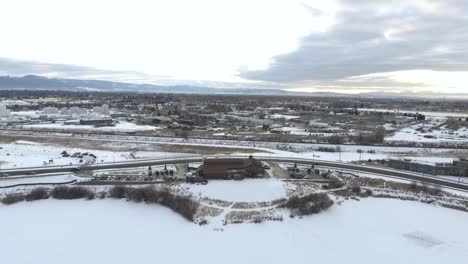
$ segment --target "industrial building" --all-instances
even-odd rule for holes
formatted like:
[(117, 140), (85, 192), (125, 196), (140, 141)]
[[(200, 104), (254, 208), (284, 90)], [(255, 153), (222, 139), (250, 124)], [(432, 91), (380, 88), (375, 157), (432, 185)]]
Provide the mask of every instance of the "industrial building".
[(436, 175), (462, 176), (468, 176), (468, 160), (464, 159), (461, 159), (452, 163), (427, 163), (419, 162), (409, 159), (392, 159), (387, 162), (388, 166), (396, 169), (412, 171), (425, 174)]
[(114, 123), (112, 119), (80, 119), (80, 125), (92, 125), (97, 127), (108, 126), (113, 126), (114, 124)]

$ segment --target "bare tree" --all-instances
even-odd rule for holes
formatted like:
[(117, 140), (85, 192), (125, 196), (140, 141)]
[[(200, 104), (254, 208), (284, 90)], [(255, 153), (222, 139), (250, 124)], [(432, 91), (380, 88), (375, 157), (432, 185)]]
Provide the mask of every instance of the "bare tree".
[(384, 140), (386, 134), (386, 130), (385, 127), (381, 126), (378, 126), (373, 132), (374, 139), (376, 143), (382, 143)]

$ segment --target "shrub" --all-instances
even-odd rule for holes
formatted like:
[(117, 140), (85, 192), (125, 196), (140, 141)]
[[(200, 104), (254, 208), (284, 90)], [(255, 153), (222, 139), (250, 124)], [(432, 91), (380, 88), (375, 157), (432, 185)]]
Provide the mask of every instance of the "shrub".
[(426, 193), (427, 192), (429, 194), (434, 196), (438, 196), (442, 195), (442, 191), (440, 187), (438, 186), (434, 186), (436, 187), (427, 187)]
[(118, 199), (122, 199), (126, 197), (127, 190), (128, 188), (124, 186), (113, 186), (110, 191), (109, 194), (110, 197), (113, 198)]
[(94, 200), (96, 196), (96, 195), (93, 191), (89, 190), (88, 195), (86, 197), (87, 200)]
[(352, 187), (351, 190), (352, 192), (356, 193), (360, 193), (361, 191), (361, 187), (358, 185), (356, 185)]
[(53, 188), (51, 192), (51, 196), (55, 199), (82, 199), (80, 198), (94, 199), (94, 193), (88, 189), (83, 187), (75, 187), (60, 186)]
[(258, 217), (254, 218), (252, 222), (256, 224), (259, 224), (263, 222), (263, 219), (261, 217)]
[(336, 148), (328, 147), (320, 147), (319, 146), (318, 151), (325, 152), (336, 152)]
[(412, 182), (408, 187), (410, 190), (416, 193), (424, 193), (430, 195), (437, 196), (439, 196), (443, 193), (442, 192), (441, 188), (437, 186), (433, 187), (429, 187), (429, 186), (425, 184), (421, 184), (421, 185), (414, 182)]
[(154, 189), (149, 187), (145, 187), (143, 188), (128, 188), (127, 187), (125, 197), (126, 195), (127, 200), (130, 200), (136, 202), (142, 202), (142, 201), (150, 203), (157, 203), (159, 196), (158, 192)]
[(98, 198), (101, 199), (105, 199), (107, 197), (107, 193), (103, 191), (98, 193)]
[(50, 197), (49, 194), (48, 189), (40, 187), (39, 188), (35, 188), (30, 191), (25, 197), (26, 201), (31, 201), (47, 199)]
[(22, 194), (18, 193), (15, 193), (11, 194), (7, 194), (1, 201), (3, 204), (8, 205), (14, 204), (18, 202), (24, 201), (25, 200), (25, 196)]
[(281, 207), (289, 209), (291, 212), (291, 216), (298, 215), (307, 215), (320, 213), (322, 211), (327, 209), (334, 204), (333, 202), (326, 193), (314, 193), (302, 197), (294, 196), (288, 199)]
[(200, 205), (189, 196), (176, 195), (171, 193), (167, 191), (162, 191), (160, 196), (158, 200), (158, 203), (165, 206), (170, 208), (176, 212), (180, 214), (188, 220), (193, 221), (197, 210)]
[(372, 190), (368, 189), (366, 190), (365, 190), (364, 194), (368, 197), (373, 195)]
[(345, 184), (344, 182), (337, 178), (333, 178), (328, 184), (327, 189), (335, 189), (343, 187)]
[(411, 182), (411, 184), (407, 187), (412, 191), (417, 192), (418, 190), (418, 184), (415, 182)]

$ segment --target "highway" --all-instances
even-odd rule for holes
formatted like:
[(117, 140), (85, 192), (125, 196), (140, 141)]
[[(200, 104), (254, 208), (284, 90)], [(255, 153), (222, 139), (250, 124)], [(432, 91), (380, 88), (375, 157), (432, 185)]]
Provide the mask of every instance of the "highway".
[[(97, 131), (49, 130), (46, 129), (36, 130), (22, 128), (0, 127), (0, 134), (8, 136), (14, 135), (35, 138), (41, 138), (76, 139), (120, 142), (121, 141), (138, 143), (174, 144), (182, 144), (187, 145), (191, 144), (198, 145), (225, 146), (236, 148), (249, 148), (253, 147), (266, 148), (272, 148), (272, 146), (288, 146), (297, 148), (310, 147), (333, 147), (338, 146), (335, 144), (310, 142), (297, 141), (292, 139), (289, 141), (280, 141), (244, 139), (226, 139), (206, 137), (187, 138), (174, 136), (152, 135), (134, 135), (121, 132), (109, 132)], [(391, 150), (397, 147), (403, 151), (411, 151), (415, 148), (422, 149), (433, 148), (435, 147), (440, 150), (466, 149), (468, 145), (456, 141), (456, 145), (450, 144), (444, 147), (423, 145), (419, 146), (415, 146), (410, 144), (386, 145), (350, 144), (337, 144), (344, 148), (357, 148), (355, 149), (370, 147), (374, 149)]]
[[(112, 162), (81, 166), (77, 165), (59, 166), (28, 167), (11, 169), (0, 170), (0, 177), (8, 178), (18, 176), (24, 177), (27, 176), (31, 177), (38, 176), (42, 174), (51, 173), (87, 171), (109, 169), (128, 168), (137, 167), (154, 166), (168, 164), (202, 162), (204, 158), (245, 158), (245, 156), (236, 156), (216, 155), (214, 156), (198, 156), (177, 158), (159, 159), (145, 159), (117, 162)], [(468, 184), (460, 183), (453, 181), (428, 176), (418, 173), (394, 169), (359, 165), (347, 163), (335, 162), (311, 159), (306, 159), (287, 157), (265, 157), (259, 156), (255, 159), (262, 161), (269, 161), (285, 163), (293, 163), (318, 166), (326, 168), (350, 170), (358, 172), (370, 173), (385, 176), (396, 177), (408, 180), (423, 182), (446, 187), (468, 191)]]

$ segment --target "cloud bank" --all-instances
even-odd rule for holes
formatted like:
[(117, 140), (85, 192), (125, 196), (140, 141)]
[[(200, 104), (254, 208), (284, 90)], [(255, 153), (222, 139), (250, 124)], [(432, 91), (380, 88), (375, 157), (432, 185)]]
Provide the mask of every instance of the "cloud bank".
[[(416, 86), (424, 88), (431, 86), (422, 80), (420, 84), (398, 80), (392, 73), (417, 70), (425, 70), (447, 72), (468, 70), (468, 9), (468, 2), (460, 0), (402, 0), (398, 1), (352, 0), (340, 0), (334, 25), (326, 32), (312, 34), (302, 39), (300, 48), (290, 53), (274, 57), (270, 66), (265, 70), (249, 71), (241, 73), (242, 77), (247, 79), (291, 84), (300, 87), (321, 87), (325, 89), (334, 86), (343, 90), (360, 88), (367, 89), (372, 86), (376, 89), (402, 89)], [(388, 76), (371, 76), (380, 73), (389, 73)]]

